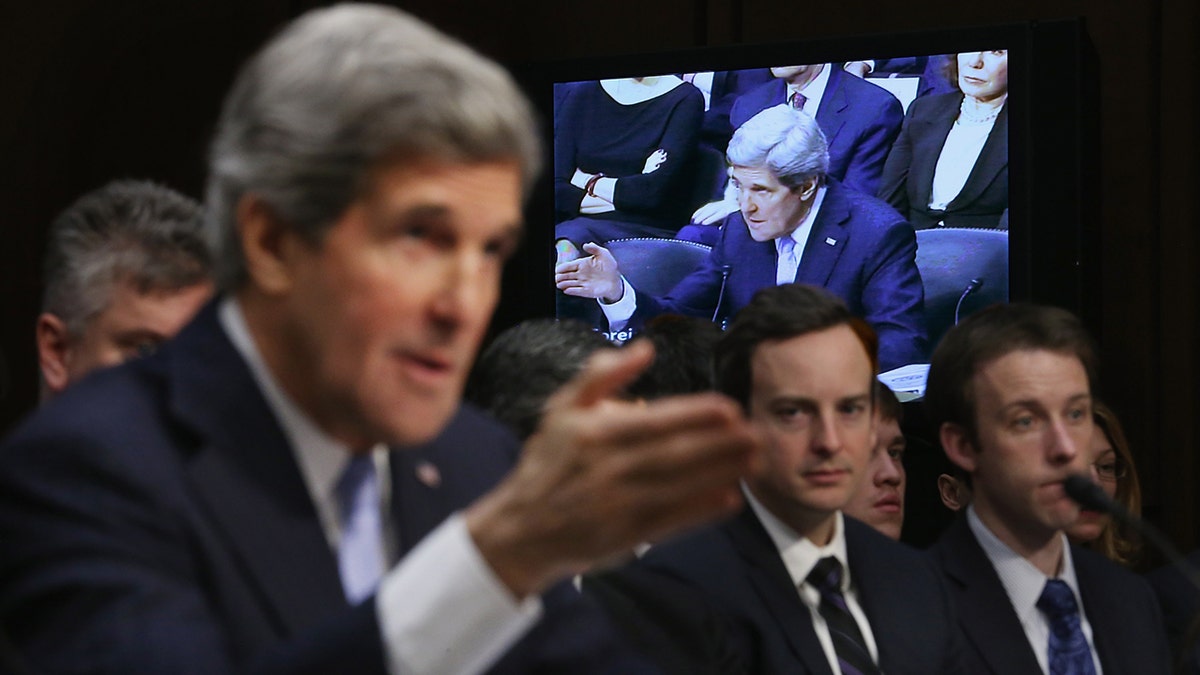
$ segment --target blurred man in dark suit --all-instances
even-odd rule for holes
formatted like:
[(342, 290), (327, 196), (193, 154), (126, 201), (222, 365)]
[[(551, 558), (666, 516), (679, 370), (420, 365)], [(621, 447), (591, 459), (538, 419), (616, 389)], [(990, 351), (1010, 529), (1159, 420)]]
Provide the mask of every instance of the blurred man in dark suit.
[(933, 354), (925, 401), (945, 453), (969, 475), (972, 497), (965, 518), (958, 518), (931, 551), (956, 597), (961, 627), (967, 639), (972, 673), (1166, 673), (1170, 671), (1161, 611), (1147, 582), (1103, 557), (1069, 543), (1063, 530), (1079, 517), (1080, 507), (1064, 493), (1063, 481), (1073, 474), (1089, 474), (1093, 428), (1092, 400), (1097, 364), (1091, 340), (1078, 320), (1065, 310), (1024, 304), (998, 305), (974, 314), (949, 331)]
[(162, 342), (175, 335), (212, 295), (211, 258), (202, 233), (203, 217), (199, 203), (166, 187), (146, 181), (115, 181), (79, 198), (52, 222), (43, 270), (43, 303), (36, 330), (43, 401), (97, 368), (115, 365), (131, 358), (152, 353)]
[(509, 473), (516, 442), (459, 400), (463, 383), (498, 298), (502, 267), (521, 234), (521, 200), (536, 173), (541, 153), (527, 103), (501, 68), (392, 7), (348, 5), (313, 11), (289, 25), (245, 66), (226, 100), (213, 144), (207, 197), (220, 297), (158, 353), (81, 382), (28, 420), (0, 449), (0, 619), (22, 657), (38, 672), (157, 673), (476, 673), (493, 666), (500, 672), (630, 672), (608, 640), (598, 614), (574, 610), (579, 600), (550, 590), (554, 583), (638, 542), (730, 512), (738, 505), (737, 478), (751, 461), (757, 442), (734, 405), (716, 395), (669, 399), (638, 408), (608, 400), (649, 363), (653, 351), (645, 344), (597, 358), (548, 404), (545, 420)]

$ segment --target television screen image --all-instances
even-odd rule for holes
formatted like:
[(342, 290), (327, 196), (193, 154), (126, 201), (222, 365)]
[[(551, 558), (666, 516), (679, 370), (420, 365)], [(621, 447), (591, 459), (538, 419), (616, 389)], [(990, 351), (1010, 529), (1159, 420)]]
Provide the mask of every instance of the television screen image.
[(553, 186), (556, 263), (576, 263), (559, 284), (558, 316), (585, 320), (618, 342), (632, 338), (646, 321), (663, 312), (700, 316), (725, 325), (760, 287), (795, 281), (824, 286), (874, 326), (881, 339), (881, 368), (888, 370), (927, 362), (932, 343), (966, 307), (1008, 298), (1008, 52), (1004, 48), (963, 53), (556, 82), (553, 93)]
[[(742, 44), (515, 64), (513, 70), (541, 114), (547, 166), (526, 207), (526, 243), (508, 269), (495, 328), (533, 317), (555, 316), (581, 319), (618, 342), (630, 340), (658, 313), (682, 313), (726, 326), (757, 289), (791, 279), (826, 287), (875, 326), (882, 339), (882, 368), (895, 371), (894, 387), (919, 395), (922, 369), (941, 336), (958, 320), (998, 300), (1027, 300), (1067, 307), (1095, 327), (1104, 301), (1095, 290), (1099, 279), (1098, 100), (1096, 60), (1081, 20), (1067, 19), (886, 34), (830, 36), (772, 44)], [(806, 142), (769, 149), (784, 127), (815, 125), (828, 156), (805, 168), (814, 155), (811, 135), (793, 128)], [(740, 142), (734, 134), (749, 124)]]

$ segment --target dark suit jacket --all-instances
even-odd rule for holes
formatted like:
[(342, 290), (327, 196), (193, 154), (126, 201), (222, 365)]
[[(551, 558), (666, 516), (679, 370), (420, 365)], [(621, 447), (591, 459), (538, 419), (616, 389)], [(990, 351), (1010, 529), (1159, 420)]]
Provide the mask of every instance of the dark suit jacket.
[[(726, 620), (729, 637), (748, 665), (748, 672), (759, 674), (830, 674), (830, 668), (812, 625), (811, 616), (798, 593), (770, 536), (749, 507), (735, 518), (685, 538), (653, 547), (638, 564), (665, 576), (684, 581), (706, 597)], [(916, 552), (883, 536), (864, 524), (846, 516), (847, 556), (852, 578), (878, 647), (881, 670), (890, 675), (944, 673), (960, 673), (961, 650), (950, 607), (950, 600), (934, 569)]]
[[(971, 531), (965, 518), (958, 518), (928, 553), (948, 579), (966, 644), (970, 673), (1002, 675), (1023, 675), (1040, 672), (1036, 657), (996, 572)], [(1093, 632), (1095, 646), (1105, 675), (1170, 673), (1167, 644), (1160, 609), (1147, 582), (1095, 553), (1073, 545), (1071, 551), (1085, 611)]]
[[(878, 86), (847, 73), (832, 63), (828, 83), (818, 108), (816, 121), (826, 137), (829, 149), (829, 174), (850, 187), (870, 195), (877, 194), (886, 157), (900, 131), (904, 116), (903, 106), (891, 93)], [(760, 111), (786, 102), (786, 83), (781, 79), (775, 79), (738, 98), (730, 111), (730, 122), (734, 130)]]
[[(911, 363), (925, 362), (928, 356), (924, 310), (924, 288), (915, 262), (916, 244), (914, 231), (895, 211), (877, 199), (846, 188), (831, 180), (823, 203), (814, 224), (797, 273), (796, 281), (826, 288), (843, 299), (852, 312), (866, 319), (880, 335), (880, 368), (886, 370)], [(654, 316), (666, 312), (709, 318), (732, 317), (762, 288), (775, 285), (777, 255), (774, 241), (756, 242), (751, 237), (739, 211), (726, 218), (717, 241), (704, 265), (683, 279), (666, 297), (657, 298), (638, 292), (637, 309), (629, 324), (635, 328)], [(717, 305), (724, 284), (724, 293), (719, 309)]]
[[(1162, 607), (1169, 640), (1175, 660), (1182, 668), (1181, 672), (1195, 675), (1200, 674), (1200, 645), (1191, 631), (1200, 629), (1194, 625), (1200, 620), (1200, 590), (1174, 565), (1169, 564), (1147, 574), (1146, 578), (1153, 588)], [(1200, 551), (1194, 551), (1187, 556), (1185, 563), (1194, 569), (1200, 566)]]
[[(383, 652), (373, 598), (352, 609), (344, 599), (336, 564), (289, 446), (244, 362), (221, 330), (212, 303), (172, 342), (151, 358), (100, 373), (76, 385), (30, 419), (0, 449), (0, 620), (34, 672), (167, 673), (285, 672), (290, 673), (383, 673)], [(419, 449), (392, 453), (393, 509), (401, 548), (408, 550), (447, 516), (491, 487), (510, 466), (518, 447), (510, 435), (476, 411), (463, 407), (440, 438)], [(580, 658), (604, 662), (606, 624), (597, 612), (583, 618), (564, 588), (547, 596), (546, 615), (555, 625), (539, 626), (497, 669), (527, 673), (563, 657), (544, 641), (567, 625)], [(432, 487), (415, 478), (418, 461), (432, 462), (440, 471), (440, 484)]]
[(999, 227), (1002, 213), (1007, 209), (1009, 201), (1008, 159), (1008, 122), (1007, 103), (1001, 110), (977, 160), (960, 192), (947, 206), (944, 212), (930, 210), (928, 206), (932, 188), (933, 174), (944, 144), (958, 114), (962, 98), (961, 91), (916, 99), (911, 104), (901, 132), (884, 167), (879, 195), (908, 217), (915, 229), (925, 229), (936, 226), (994, 228)]

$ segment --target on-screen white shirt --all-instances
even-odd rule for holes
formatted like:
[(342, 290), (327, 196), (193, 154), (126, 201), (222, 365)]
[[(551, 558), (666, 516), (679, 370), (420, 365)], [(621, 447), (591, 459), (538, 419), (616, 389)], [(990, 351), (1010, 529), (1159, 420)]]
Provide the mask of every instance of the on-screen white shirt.
[(819, 612), (820, 595), (818, 590), (807, 581), (807, 577), (820, 559), (833, 555), (843, 567), (842, 592), (851, 614), (859, 628), (872, 660), (878, 665), (878, 649), (870, 624), (858, 600), (856, 586), (853, 582), (847, 557), (843, 517), (840, 511), (836, 513), (833, 537), (826, 546), (818, 546), (806, 538), (799, 536), (795, 531), (772, 514), (743, 486), (747, 501), (775, 544), (802, 601), (809, 610), (815, 632), (833, 673), (840, 672), (836, 653), (826, 621)]
[[(385, 574), (374, 597), (389, 673), (395, 675), (474, 674), (487, 669), (541, 617), (542, 607), (537, 595), (520, 601), (512, 597), (478, 552), (461, 514), (454, 514), (422, 541), (400, 563)], [(324, 434), (283, 391), (265, 363), (236, 300), (225, 297), (218, 309), (220, 324), (245, 361), (290, 444), (331, 549), (336, 552), (341, 533), (333, 487), (350, 457), (349, 448)], [(386, 447), (373, 449), (382, 500), (381, 508), (387, 552), (394, 560), (396, 547), (389, 516), (390, 486)]]
[(790, 102), (793, 94), (799, 92), (807, 99), (803, 108), (804, 112), (815, 119), (822, 99), (830, 78), (831, 70), (830, 64), (822, 64), (822, 70), (814, 79), (802, 87), (796, 87), (790, 84), (786, 85), (786, 93), (785, 102)]
[[(967, 511), (968, 525), (993, 566), (1003, 586), (1043, 672), (1048, 674), (1048, 654), (1050, 631), (1049, 622), (1036, 605), (1049, 577), (999, 539), (979, 518), (972, 504)], [(1065, 534), (1060, 532), (1058, 536), (1062, 537), (1063, 556), (1059, 578), (1073, 591), (1080, 613), (1081, 628), (1089, 646), (1097, 675), (1102, 675), (1101, 665), (1096, 650), (1092, 629), (1087, 619), (1078, 585), (1069, 544)]]

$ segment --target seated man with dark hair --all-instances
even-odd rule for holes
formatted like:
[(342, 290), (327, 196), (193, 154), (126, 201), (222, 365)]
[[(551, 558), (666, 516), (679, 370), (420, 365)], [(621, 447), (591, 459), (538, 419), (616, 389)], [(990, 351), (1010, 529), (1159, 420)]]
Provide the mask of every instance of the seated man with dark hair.
[(211, 257), (202, 234), (203, 216), (199, 203), (168, 188), (146, 181), (115, 181), (82, 196), (52, 222), (43, 269), (44, 289), (42, 311), (35, 325), (43, 401), (97, 368), (115, 365), (135, 356), (149, 354), (186, 324), (212, 294)]
[(957, 632), (948, 595), (936, 573), (919, 554), (841, 512), (863, 475), (874, 445), (873, 393), (876, 342), (871, 328), (825, 291), (806, 285), (787, 285), (761, 290), (722, 338), (716, 353), (717, 388), (739, 402), (768, 444), (763, 462), (743, 478), (747, 506), (735, 518), (680, 539), (653, 546), (637, 566), (686, 584), (713, 605), (723, 619), (733, 648), (751, 673), (962, 673)]
[(786, 105), (765, 110), (740, 127), (732, 138), (727, 154), (741, 209), (727, 218), (720, 237), (705, 262), (664, 297), (653, 297), (630, 286), (609, 250), (590, 242), (583, 247), (589, 256), (556, 265), (556, 286), (567, 295), (598, 299), (612, 331), (641, 326), (649, 318), (665, 312), (719, 320), (735, 315), (762, 287), (799, 282), (824, 287), (842, 299), (853, 313), (864, 318), (880, 336), (879, 360), (883, 371), (927, 360), (923, 283), (915, 261), (916, 239), (912, 227), (886, 203), (827, 178), (829, 158), (824, 135), (811, 117)]
[(957, 603), (960, 626), (967, 640), (970, 673), (1169, 673), (1170, 665), (1161, 611), (1147, 582), (1098, 554), (1070, 543), (1064, 531), (1080, 517), (1080, 506), (1067, 496), (1062, 483), (1071, 475), (1088, 474), (1093, 457), (1093, 399), (1097, 374), (1095, 349), (1081, 322), (1065, 310), (1026, 304), (996, 305), (972, 315), (946, 333), (933, 356), (924, 400), (947, 457), (970, 477), (971, 497), (965, 518), (958, 518), (929, 552), (949, 583)]

